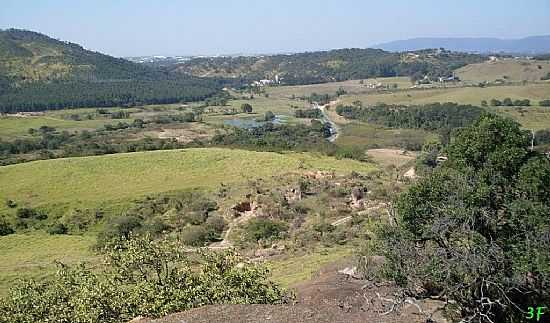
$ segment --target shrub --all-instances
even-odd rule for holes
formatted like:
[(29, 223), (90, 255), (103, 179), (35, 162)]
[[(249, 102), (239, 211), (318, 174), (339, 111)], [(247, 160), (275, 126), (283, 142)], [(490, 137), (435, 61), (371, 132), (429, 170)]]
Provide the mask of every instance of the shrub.
[(30, 208), (19, 208), (16, 212), (16, 216), (20, 219), (28, 219), (43, 220), (47, 219), (47, 214), (43, 212)]
[(270, 121), (274, 120), (276, 116), (275, 115), (272, 111), (267, 111), (264, 116), (264, 120), (266, 121)]
[(157, 317), (198, 307), (214, 304), (271, 304), (282, 303), (286, 297), (286, 292), (267, 279), (269, 271), (263, 266), (250, 264), (237, 254), (233, 252), (212, 253), (204, 252), (192, 263), (178, 241), (163, 240), (157, 241), (144, 237), (127, 240), (122, 240), (106, 249), (105, 262), (107, 266), (94, 270), (82, 265), (75, 267), (60, 265), (57, 274), (50, 279), (42, 282), (24, 281), (14, 287), (0, 305), (0, 317), (7, 322), (106, 322), (126, 322), (138, 316)]
[(17, 207), (17, 203), (15, 201), (11, 200), (6, 200), (6, 206), (9, 208), (15, 208)]
[(245, 233), (248, 239), (256, 241), (263, 239), (267, 240), (268, 239), (276, 237), (281, 233), (288, 230), (288, 225), (282, 222), (278, 222), (267, 219), (253, 219), (245, 225)]
[(253, 109), (251, 105), (247, 103), (245, 103), (241, 105), (241, 112), (246, 113), (252, 113), (253, 111)]
[(182, 242), (186, 245), (197, 247), (204, 247), (207, 243), (215, 240), (217, 236), (215, 232), (209, 228), (205, 226), (201, 225), (190, 226), (185, 228), (180, 235)]
[(4, 236), (15, 233), (14, 232), (14, 231), (10, 224), (3, 218), (0, 218), (0, 236)]
[(539, 102), (539, 105), (545, 107), (550, 107), (550, 100), (543, 100)]
[(68, 231), (67, 227), (64, 224), (60, 223), (56, 223), (48, 228), (47, 232), (52, 235), (66, 234)]

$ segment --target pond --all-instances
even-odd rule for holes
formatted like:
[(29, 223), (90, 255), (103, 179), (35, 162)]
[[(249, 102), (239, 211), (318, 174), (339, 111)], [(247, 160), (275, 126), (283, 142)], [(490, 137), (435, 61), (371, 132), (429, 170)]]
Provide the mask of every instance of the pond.
[[(224, 125), (232, 126), (244, 129), (249, 129), (259, 127), (267, 123), (266, 121), (261, 121), (254, 119), (245, 119), (235, 118), (237, 119), (232, 119), (224, 120)], [(288, 116), (282, 115), (276, 115), (274, 119), (270, 122), (276, 124), (286, 124), (287, 122)]]

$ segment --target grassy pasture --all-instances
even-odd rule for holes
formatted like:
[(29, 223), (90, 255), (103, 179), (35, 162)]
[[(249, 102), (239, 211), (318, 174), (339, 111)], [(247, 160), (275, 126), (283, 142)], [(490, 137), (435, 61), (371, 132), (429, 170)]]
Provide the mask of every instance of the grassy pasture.
[(266, 89), (270, 96), (289, 98), (293, 95), (296, 97), (309, 96), (313, 93), (322, 94), (335, 94), (338, 89), (341, 88), (352, 94), (356, 94), (368, 92), (373, 92), (365, 86), (370, 83), (375, 84), (380, 83), (385, 84), (397, 84), (399, 89), (409, 88), (411, 85), (410, 81), (408, 77), (391, 77), (389, 78), (381, 78), (367, 79), (363, 80), (364, 84), (360, 84), (360, 80), (354, 80), (339, 82), (333, 82), (320, 84), (293, 86), (270, 87)]
[(528, 81), (540, 81), (542, 77), (550, 73), (550, 61), (517, 60), (513, 59), (505, 59), (494, 62), (485, 62), (477, 64), (471, 64), (461, 68), (456, 71), (456, 75), (462, 80), (466, 82), (475, 82), (477, 83), (487, 81), (491, 82), (500, 79), (506, 79), (510, 81), (520, 82), (525, 80)]
[[(374, 170), (373, 165), (349, 160), (340, 160), (324, 156), (305, 153), (274, 153), (212, 148), (196, 149), (146, 152), (100, 156), (39, 161), (0, 167), (0, 181), (2, 185), (0, 192), (0, 201), (11, 199), (22, 205), (58, 210), (70, 207), (86, 208), (136, 198), (150, 194), (197, 188), (211, 190), (219, 187), (220, 183), (229, 184), (243, 183), (250, 179), (306, 169), (332, 170), (343, 173), (354, 171), (365, 173)], [(0, 212), (8, 210), (3, 202), (0, 207)]]
[[(0, 139), (8, 140), (28, 136), (28, 130), (31, 128), (37, 129), (43, 126), (53, 127), (59, 130), (73, 131), (94, 130), (108, 124), (114, 124), (120, 122), (132, 122), (134, 119), (112, 119), (105, 117), (99, 117), (96, 113), (96, 108), (87, 108), (83, 109), (66, 109), (54, 111), (47, 111), (41, 116), (32, 116), (22, 117), (8, 116), (0, 117)], [(81, 116), (81, 121), (70, 120), (69, 115), (77, 114)], [(113, 112), (121, 110), (121, 108), (109, 108), (108, 111)], [(93, 119), (89, 120), (83, 117), (88, 114), (93, 115)], [(138, 111), (135, 109), (127, 109), (124, 111), (133, 112)]]
[(404, 104), (408, 105), (415, 104), (424, 104), (438, 102), (454, 102), (464, 104), (480, 105), (482, 100), (490, 101), (492, 98), (503, 99), (509, 96), (512, 100), (519, 99), (530, 99), (533, 105), (537, 105), (540, 100), (546, 99), (550, 99), (550, 83), (542, 84), (529, 84), (525, 86), (495, 86), (483, 88), (475, 87), (460, 87), (433, 89), (417, 90), (400, 91), (392, 93), (359, 95), (348, 95), (341, 97), (341, 103), (346, 104), (350, 104), (358, 100), (370, 105), (381, 102), (389, 104)]
[(17, 234), (0, 237), (0, 253), (2, 261), (0, 263), (0, 297), (7, 295), (7, 288), (12, 285), (19, 279), (31, 278), (36, 279), (42, 279), (53, 273), (56, 268), (54, 261), (60, 261), (66, 264), (74, 264), (82, 262), (93, 262), (97, 261), (97, 257), (92, 253), (91, 248), (95, 241), (95, 237), (89, 236), (75, 236), (61, 235), (53, 236), (45, 234), (32, 233), (34, 234)]

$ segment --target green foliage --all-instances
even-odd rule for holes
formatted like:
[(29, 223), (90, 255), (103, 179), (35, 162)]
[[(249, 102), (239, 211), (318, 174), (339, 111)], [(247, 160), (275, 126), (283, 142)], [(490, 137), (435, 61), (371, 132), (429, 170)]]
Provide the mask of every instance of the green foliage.
[(465, 126), (470, 124), (477, 120), (484, 110), (478, 107), (467, 105), (461, 105), (449, 102), (444, 104), (436, 103), (419, 106), (388, 105), (382, 104), (370, 107), (354, 106), (338, 106), (335, 111), (340, 115), (350, 119), (356, 119), (385, 126), (391, 128), (406, 128), (432, 130), (447, 129), (452, 129)]
[(69, 267), (61, 264), (55, 277), (44, 282), (24, 281), (12, 289), (8, 297), (0, 302), (0, 315), (3, 320), (14, 322), (35, 322), (39, 321), (58, 322), (126, 322), (138, 316), (157, 317), (197, 307), (213, 304), (270, 304), (282, 302), (286, 293), (267, 279), (267, 270), (261, 266), (250, 264), (233, 252), (213, 253), (203, 252), (196, 262), (191, 259), (177, 241), (160, 240), (156, 241), (145, 237), (119, 241), (105, 249), (107, 267), (101, 271), (93, 271), (86, 266)]
[(41, 34), (23, 30), (10, 29), (0, 32), (0, 112), (36, 111), (97, 106), (110, 106), (144, 104), (148, 103), (157, 104), (202, 100), (218, 92), (222, 86), (215, 81), (167, 74), (161, 71), (125, 60), (86, 50), (78, 45), (53, 39)]
[(219, 77), (241, 79), (245, 80), (249, 83), (254, 80), (262, 79), (267, 75), (275, 73), (279, 75), (285, 85), (309, 84), (356, 79), (364, 79), (376, 77), (409, 76), (414, 74), (427, 75), (434, 77), (442, 76), (446, 77), (452, 75), (452, 71), (467, 64), (483, 62), (484, 56), (445, 51), (438, 54), (436, 50), (423, 50), (413, 52), (419, 55), (415, 61), (403, 61), (401, 53), (392, 53), (377, 49), (341, 49), (330, 51), (301, 53), (289, 55), (278, 55), (255, 57), (234, 57), (196, 58), (178, 65), (174, 70), (195, 76), (208, 75)]
[(244, 228), (245, 230), (245, 234), (247, 239), (255, 241), (271, 239), (272, 238), (276, 238), (282, 233), (287, 231), (289, 227), (285, 224), (287, 223), (279, 222), (267, 219), (253, 219), (246, 224)]
[(531, 304), (546, 304), (550, 299), (550, 242), (547, 237), (550, 232), (550, 160), (528, 150), (528, 136), (515, 122), (491, 115), (485, 115), (473, 125), (459, 131), (446, 149), (449, 160), (415, 184), (397, 199), (398, 226), (383, 228), (379, 234), (380, 242), (378, 251), (388, 259), (384, 273), (411, 291), (422, 296), (443, 295), (455, 301), (464, 318), (481, 322), (516, 322), (524, 315), (520, 310)]
[(550, 129), (543, 129), (535, 132), (535, 144), (537, 145), (541, 145), (550, 144)]
[(275, 114), (271, 111), (267, 111), (264, 116), (264, 120), (267, 121), (271, 121), (275, 119), (276, 118)]
[(318, 119), (322, 118), (322, 112), (318, 109), (298, 109), (296, 110), (295, 111), (295, 117), (297, 118), (301, 118)]
[(550, 107), (550, 100), (543, 100), (539, 102), (539, 105), (543, 107)]
[(68, 231), (67, 227), (64, 224), (60, 223), (56, 223), (48, 228), (47, 232), (52, 235), (61, 234), (66, 234)]
[(251, 105), (247, 103), (245, 103), (241, 105), (241, 112), (246, 113), (252, 113), (253, 111), (253, 109)]
[(15, 233), (15, 232), (10, 224), (4, 217), (0, 217), (0, 236), (4, 236)]

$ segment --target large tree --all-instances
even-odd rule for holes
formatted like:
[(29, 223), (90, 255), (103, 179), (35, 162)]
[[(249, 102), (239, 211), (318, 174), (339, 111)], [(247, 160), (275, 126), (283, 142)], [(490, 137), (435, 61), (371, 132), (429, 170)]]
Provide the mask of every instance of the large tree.
[(548, 304), (550, 283), (550, 160), (529, 150), (529, 136), (515, 122), (492, 115), (484, 115), (473, 126), (460, 130), (446, 149), (448, 160), (430, 175), (420, 180), (397, 199), (398, 227), (385, 228), (380, 250), (388, 259), (386, 273), (411, 291), (426, 296), (438, 296), (455, 301), (457, 313), (478, 322), (514, 322), (523, 316), (528, 307), (538, 304)]

